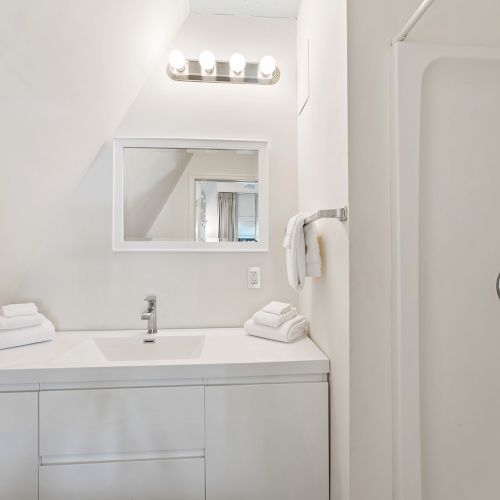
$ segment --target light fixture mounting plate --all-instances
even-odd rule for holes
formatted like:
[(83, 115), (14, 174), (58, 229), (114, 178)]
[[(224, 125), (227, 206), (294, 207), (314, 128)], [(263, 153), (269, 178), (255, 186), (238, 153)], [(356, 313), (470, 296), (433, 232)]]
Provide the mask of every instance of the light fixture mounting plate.
[(228, 61), (217, 61), (214, 69), (212, 73), (205, 72), (201, 67), (198, 60), (186, 60), (185, 69), (181, 72), (173, 70), (169, 64), (167, 64), (167, 73), (170, 78), (177, 81), (194, 82), (221, 83), (251, 84), (268, 85), (272, 85), (278, 82), (280, 75), (279, 68), (276, 68), (272, 76), (266, 77), (261, 74), (259, 68), (259, 63), (246, 63), (245, 69), (239, 74), (235, 74), (231, 69)]

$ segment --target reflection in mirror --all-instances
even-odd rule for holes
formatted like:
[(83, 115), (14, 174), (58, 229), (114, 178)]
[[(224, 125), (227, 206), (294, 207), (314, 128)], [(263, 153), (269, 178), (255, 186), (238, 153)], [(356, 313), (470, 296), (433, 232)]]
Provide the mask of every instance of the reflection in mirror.
[(154, 147), (123, 147), (123, 220), (125, 241), (185, 241), (208, 242), (259, 242), (258, 192), (258, 150), (189, 149)]
[(258, 181), (244, 181), (196, 179), (196, 241), (220, 242), (237, 241), (258, 241)]

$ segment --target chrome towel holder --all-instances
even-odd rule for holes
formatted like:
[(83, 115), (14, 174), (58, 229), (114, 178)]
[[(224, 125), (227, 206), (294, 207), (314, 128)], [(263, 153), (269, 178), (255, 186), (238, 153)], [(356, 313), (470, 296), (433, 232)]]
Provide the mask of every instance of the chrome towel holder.
[(347, 205), (339, 208), (333, 209), (320, 210), (309, 216), (304, 220), (304, 226), (309, 224), (319, 219), (328, 218), (334, 218), (339, 220), (343, 222), (347, 220)]

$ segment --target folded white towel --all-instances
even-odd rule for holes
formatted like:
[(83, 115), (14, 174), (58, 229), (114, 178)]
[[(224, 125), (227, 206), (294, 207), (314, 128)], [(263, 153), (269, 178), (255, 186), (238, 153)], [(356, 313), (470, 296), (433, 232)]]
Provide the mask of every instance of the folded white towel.
[(271, 313), (261, 310), (255, 313), (253, 316), (255, 323), (272, 327), (277, 328), (297, 315), (296, 309), (293, 306), (289, 311), (281, 315)]
[(293, 307), (292, 304), (277, 301), (273, 301), (268, 304), (262, 308), (262, 311), (265, 312), (277, 315), (282, 315), (288, 313), (291, 309), (292, 311)]
[(317, 278), (321, 276), (321, 258), (316, 229), (314, 224), (309, 224), (304, 226), (305, 246), (306, 274), (305, 272), (306, 277), (310, 277)]
[(1, 307), (1, 315), (7, 318), (12, 317), (31, 315), (37, 314), (38, 312), (37, 306), (33, 303), (27, 303), (23, 304), (16, 304), (6, 305)]
[(33, 315), (10, 317), (6, 317), (0, 316), (0, 330), (10, 330), (29, 327), (39, 325), (43, 322), (44, 316), (38, 313)]
[(308, 323), (304, 316), (298, 315), (296, 317), (286, 322), (277, 328), (257, 324), (252, 318), (246, 321), (244, 325), (244, 328), (247, 334), (283, 342), (291, 342), (307, 334), (308, 328)]
[(12, 330), (4, 330), (0, 332), (0, 349), (4, 349), (51, 340), (55, 337), (55, 329), (52, 323), (48, 319), (44, 317), (43, 321), (40, 325), (36, 326)]
[(306, 274), (305, 241), (304, 232), (304, 221), (308, 214), (304, 213), (300, 213), (292, 217), (288, 222), (283, 246), (286, 250), (286, 257), (288, 280), (290, 285), (296, 290), (302, 289), (304, 285)]

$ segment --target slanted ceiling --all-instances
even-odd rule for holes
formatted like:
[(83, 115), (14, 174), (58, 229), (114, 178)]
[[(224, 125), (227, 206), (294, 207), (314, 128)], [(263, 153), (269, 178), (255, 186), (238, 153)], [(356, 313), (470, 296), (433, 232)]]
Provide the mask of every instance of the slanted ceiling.
[(111, 136), (146, 80), (151, 70), (181, 26), (189, 12), (189, 0), (1, 0), (0, 9), (0, 303), (11, 299), (11, 293), (44, 239), (44, 235), (102, 146)]

